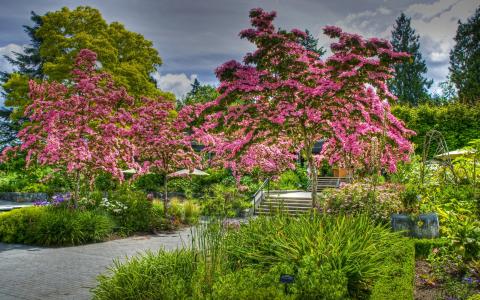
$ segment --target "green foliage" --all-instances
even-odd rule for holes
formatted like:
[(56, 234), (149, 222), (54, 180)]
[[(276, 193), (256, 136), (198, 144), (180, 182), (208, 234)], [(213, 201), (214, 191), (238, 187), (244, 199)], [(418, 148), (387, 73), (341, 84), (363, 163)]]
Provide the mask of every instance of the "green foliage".
[(297, 166), (295, 170), (288, 170), (280, 174), (279, 179), (273, 180), (270, 184), (270, 189), (289, 190), (306, 190), (308, 185), (308, 176), (306, 172), (306, 168)]
[(104, 214), (94, 211), (86, 211), (70, 210), (61, 208), (45, 207), (30, 207), (15, 210), (0, 214), (0, 239), (2, 242), (31, 244), (47, 246), (57, 246), (76, 245), (101, 241), (108, 237), (113, 230), (114, 224), (110, 217)]
[(61, 171), (52, 169), (51, 167), (39, 166), (33, 166), (30, 168), (25, 168), (25, 161), (23, 153), (22, 153), (4, 163), (0, 164), (0, 192), (28, 192), (33, 193), (42, 192), (50, 194), (67, 190), (70, 184), (69, 180)]
[(128, 259), (125, 263), (115, 260), (109, 275), (100, 275), (98, 278), (99, 284), (93, 291), (94, 295), (94, 299), (143, 299), (147, 300), (164, 299), (187, 299), (192, 293), (192, 276), (196, 269), (195, 252), (188, 250), (181, 250), (169, 251), (161, 250), (156, 253), (147, 252), (141, 256)]
[[(246, 268), (221, 276), (220, 276), (213, 286), (212, 299), (232, 299), (244, 300), (257, 299), (261, 300), (280, 299), (289, 299), (283, 292), (284, 287), (277, 281), (281, 273), (275, 272), (263, 272), (257, 269), (251, 268)], [(292, 295), (291, 299), (295, 299)]]
[(36, 23), (27, 33), (31, 36), (32, 44), (26, 48), (31, 49), (25, 56), (18, 56), (15, 60), (17, 65), (22, 65), (34, 60), (35, 69), (30, 70), (20, 68), (20, 72), (11, 74), (3, 86), (6, 92), (5, 105), (16, 107), (13, 118), (19, 118), (23, 116), (23, 109), (30, 101), (27, 96), (28, 80), (34, 78), (47, 78), (51, 80), (62, 81), (70, 78), (74, 59), (81, 49), (90, 49), (98, 54), (98, 60), (103, 70), (111, 74), (115, 82), (126, 88), (131, 95), (138, 96), (157, 96), (161, 95), (173, 100), (174, 96), (170, 93), (166, 93), (157, 89), (155, 82), (150, 75), (163, 63), (157, 51), (153, 46), (152, 42), (147, 40), (140, 34), (129, 31), (122, 24), (117, 22), (107, 23), (98, 10), (87, 6), (80, 6), (72, 10), (65, 7), (57, 11), (49, 12), (42, 16), (37, 16), (32, 20)]
[(318, 39), (315, 38), (308, 29), (305, 30), (306, 36), (306, 38), (301, 41), (301, 44), (308, 50), (315, 52), (319, 57), (323, 56), (326, 52), (326, 51), (323, 46), (318, 47)]
[(390, 183), (386, 183), (376, 187), (374, 192), (372, 185), (368, 183), (358, 182), (343, 185), (340, 189), (326, 189), (318, 196), (319, 202), (327, 213), (338, 215), (339, 214), (357, 215), (358, 214), (367, 214), (372, 220), (386, 224), (390, 222), (390, 217), (392, 213), (399, 213), (405, 210), (402, 201), (401, 193), (403, 189), (401, 185)]
[(245, 196), (241, 194), (236, 186), (227, 186), (220, 184), (213, 184), (204, 196), (202, 202), (202, 214), (206, 215), (215, 216), (222, 216), (233, 217), (239, 215), (245, 208), (249, 207), (250, 203), (246, 201)]
[(411, 55), (408, 59), (401, 63), (395, 65), (395, 77), (389, 81), (389, 87), (393, 94), (397, 96), (400, 103), (404, 103), (414, 105), (427, 101), (429, 97), (428, 93), (428, 89), (432, 84), (433, 80), (428, 80), (424, 77), (427, 72), (427, 67), (425, 61), (422, 57), (420, 50), (419, 36), (412, 27), (410, 23), (411, 19), (402, 13), (396, 20), (392, 34), (392, 38), (391, 42), (394, 50), (398, 52), (406, 52)]
[(397, 117), (401, 119), (406, 123), (406, 127), (416, 132), (416, 135), (409, 139), (416, 145), (415, 153), (422, 155), (424, 139), (427, 132), (434, 129), (442, 133), (450, 150), (460, 149), (467, 146), (468, 142), (479, 137), (480, 127), (480, 106), (469, 106), (458, 103), (452, 103), (443, 106), (421, 105), (417, 107), (399, 106), (392, 107), (392, 113)]
[(149, 228), (151, 216), (152, 202), (148, 200), (145, 193), (138, 191), (133, 191), (126, 188), (123, 188), (118, 190), (108, 193), (108, 197), (103, 199), (101, 206), (109, 212), (114, 218), (120, 228), (119, 229), (120, 233), (126, 234), (130, 234), (134, 232), (144, 232), (149, 231)]
[(411, 184), (407, 184), (406, 183), (405, 188), (401, 193), (400, 197), (401, 196), (403, 207), (405, 210), (405, 212), (414, 212), (418, 210), (418, 206), (420, 197), (420, 193), (418, 185)]
[(416, 253), (412, 241), (405, 240), (402, 244), (395, 248), (392, 248), (389, 256), (387, 257), (383, 266), (383, 275), (374, 285), (370, 299), (374, 300), (393, 299), (404, 299), (406, 300), (413, 299), (413, 293), (415, 273), (415, 257)]
[(456, 43), (450, 53), (450, 63), (451, 79), (455, 84), (458, 90), (459, 100), (464, 103), (471, 104), (478, 104), (480, 100), (480, 83), (478, 79), (480, 78), (480, 50), (478, 46), (480, 38), (480, 7), (478, 7), (475, 12), (465, 23), (459, 22), (455, 38), (454, 39)]
[[(190, 250), (160, 251), (155, 254), (149, 252), (139, 257), (132, 258), (123, 263), (116, 261), (109, 273), (98, 277), (99, 285), (93, 290), (95, 299), (344, 299), (348, 298), (366, 299), (373, 286), (374, 295), (387, 295), (400, 299), (405, 295), (412, 294), (414, 261), (413, 245), (381, 226), (374, 225), (366, 217), (354, 218), (343, 217), (333, 218), (314, 214), (296, 219), (286, 216), (260, 217), (240, 226), (228, 227), (219, 222), (198, 226), (192, 233), (192, 242)], [(287, 295), (279, 278), (281, 274), (292, 274), (296, 280), (289, 286)], [(394, 287), (406, 288), (395, 291)]]
[(157, 201), (159, 200), (155, 200), (152, 202), (151, 215), (149, 227), (152, 231), (153, 231), (165, 229), (169, 229), (167, 225), (168, 225), (165, 219), (163, 218), (165, 217), (164, 208), (163, 202)]
[(185, 98), (179, 104), (182, 108), (183, 106), (196, 104), (205, 103), (216, 99), (220, 95), (214, 86), (208, 85), (201, 85), (199, 81), (196, 78), (192, 86), (192, 90), (186, 94)]
[[(288, 264), (298, 271), (299, 277), (308, 280), (308, 274), (317, 276), (319, 267), (332, 274), (330, 278), (328, 274), (324, 274), (320, 281), (325, 280), (324, 284), (346, 284), (343, 288), (335, 287), (339, 292), (338, 298), (347, 288), (350, 296), (367, 293), (380, 273), (383, 260), (388, 256), (390, 247), (397, 247), (402, 241), (393, 233), (381, 226), (373, 225), (366, 216), (355, 218), (342, 216), (335, 218), (321, 216), (314, 214), (309, 216), (304, 216), (294, 219), (285, 216), (258, 218), (241, 227), (239, 230), (227, 235), (227, 245), (228, 261), (232, 263), (234, 269), (259, 266), (270, 267), (279, 264)], [(320, 287), (302, 281), (295, 284), (296, 293), (308, 297), (325, 298), (332, 289), (328, 286)]]
[(183, 203), (183, 209), (184, 213), (183, 214), (184, 218), (184, 222), (188, 224), (194, 224), (198, 222), (198, 219), (200, 215), (200, 207), (192, 201), (188, 200)]
[(432, 252), (435, 249), (439, 249), (437, 248), (443, 247), (449, 244), (449, 240), (444, 238), (440, 238), (442, 239), (418, 239), (414, 240), (415, 250), (415, 254), (416, 258), (425, 258), (429, 256)]

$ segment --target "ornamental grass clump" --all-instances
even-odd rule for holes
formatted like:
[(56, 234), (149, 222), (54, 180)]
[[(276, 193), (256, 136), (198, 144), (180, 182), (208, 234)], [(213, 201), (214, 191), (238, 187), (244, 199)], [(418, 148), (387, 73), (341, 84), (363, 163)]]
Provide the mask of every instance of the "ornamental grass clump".
[[(402, 243), (401, 239), (382, 225), (374, 225), (368, 216), (349, 217), (345, 216), (329, 217), (313, 214), (294, 218), (283, 216), (256, 218), (238, 230), (228, 234), (225, 241), (228, 262), (233, 270), (249, 267), (259, 267), (267, 269), (280, 265), (290, 265), (296, 276), (295, 286), (295, 293), (304, 298), (340, 299), (348, 296), (357, 297), (367, 294), (381, 273), (382, 262), (389, 254), (392, 248)], [(331, 298), (333, 294), (339, 296)]]
[[(176, 250), (172, 252), (161, 251), (157, 254), (148, 253), (141, 257), (132, 259), (123, 264), (116, 262), (110, 273), (99, 277), (99, 285), (94, 291), (96, 299), (300, 299), (362, 299), (368, 297), (376, 282), (386, 274), (384, 263), (395, 249), (399, 249), (404, 240), (384, 227), (371, 222), (368, 217), (362, 216), (353, 217), (341, 216), (334, 217), (312, 214), (296, 218), (288, 216), (264, 216), (252, 219), (248, 223), (231, 226), (223, 222), (214, 222), (200, 225), (192, 231), (192, 241), (188, 250)], [(294, 283), (290, 285), (287, 295), (279, 279), (281, 274), (288, 274), (294, 277)], [(394, 274), (388, 274), (393, 278)]]

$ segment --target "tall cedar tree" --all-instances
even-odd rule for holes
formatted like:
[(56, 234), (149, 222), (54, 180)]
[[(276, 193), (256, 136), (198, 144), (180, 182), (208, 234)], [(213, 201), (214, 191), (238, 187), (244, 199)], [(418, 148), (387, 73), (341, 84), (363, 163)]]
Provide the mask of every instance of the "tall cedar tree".
[(427, 69), (425, 61), (422, 57), (420, 50), (419, 36), (411, 26), (411, 19), (402, 13), (396, 20), (392, 34), (392, 38), (391, 42), (394, 50), (398, 52), (405, 52), (411, 54), (410, 59), (394, 66), (395, 70), (396, 76), (389, 81), (389, 87), (393, 94), (397, 96), (400, 103), (409, 104), (416, 106), (420, 103), (427, 101), (429, 98), (428, 89), (432, 84), (432, 80), (428, 80), (425, 76)]
[(307, 50), (312, 51), (316, 53), (320, 56), (323, 56), (326, 52), (326, 51), (322, 46), (318, 47), (318, 39), (314, 38), (314, 37), (308, 29), (305, 30), (306, 36), (301, 42), (301, 43)]
[(451, 79), (458, 90), (459, 99), (462, 103), (471, 104), (476, 104), (480, 103), (480, 7), (478, 7), (474, 15), (468, 19), (466, 23), (459, 22), (457, 32), (454, 39), (456, 44), (450, 53), (450, 65)]
[[(24, 29), (30, 39), (30, 45), (24, 47), (23, 52), (24, 53), (14, 52), (14, 57), (4, 56), (7, 61), (18, 70), (18, 72), (25, 75), (29, 79), (39, 79), (43, 78), (42, 73), (42, 60), (40, 56), (40, 50), (41, 39), (35, 36), (35, 32), (42, 24), (41, 16), (32, 11), (31, 16), (32, 26), (23, 25)], [(25, 120), (24, 118), (16, 118), (15, 120), (11, 120), (13, 109), (1, 108), (0, 115), (0, 149), (16, 144), (18, 141), (16, 137), (18, 131)], [(7, 85), (2, 88), (2, 97), (6, 98), (10, 95), (15, 95), (15, 88)], [(0, 84), (2, 85), (10, 80), (11, 73), (5, 72), (0, 72)], [(26, 89), (22, 89), (22, 93), (26, 96)]]

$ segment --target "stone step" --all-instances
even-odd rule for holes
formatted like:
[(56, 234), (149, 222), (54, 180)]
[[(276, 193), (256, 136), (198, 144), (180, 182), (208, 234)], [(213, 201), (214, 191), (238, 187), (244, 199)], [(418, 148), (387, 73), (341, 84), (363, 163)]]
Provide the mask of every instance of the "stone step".
[(290, 197), (275, 197), (269, 196), (271, 197), (266, 196), (268, 197), (265, 197), (264, 201), (286, 201), (284, 202), (293, 201), (311, 201), (311, 198), (309, 197), (294, 197), (296, 198)]
[(276, 206), (283, 206), (281, 205), (290, 206), (301, 206), (299, 207), (306, 206), (312, 206), (312, 201), (298, 201), (300, 202), (292, 201), (284, 201), (280, 202), (276, 201), (262, 201), (260, 204), (260, 205), (265, 206), (271, 206), (269, 205)]
[(310, 211), (310, 208), (300, 209), (272, 209), (272, 210), (264, 208), (258, 208), (255, 213), (258, 215), (267, 215), (281, 212), (285, 213), (285, 212), (292, 215), (298, 215), (296, 214), (306, 213)]

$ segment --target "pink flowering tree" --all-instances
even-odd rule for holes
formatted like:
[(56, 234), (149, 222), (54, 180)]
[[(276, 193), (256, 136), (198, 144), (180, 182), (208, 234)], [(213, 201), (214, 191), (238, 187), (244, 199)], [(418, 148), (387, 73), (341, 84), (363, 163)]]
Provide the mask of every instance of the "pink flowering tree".
[(161, 98), (155, 100), (144, 98), (142, 105), (136, 108), (133, 112), (135, 121), (131, 129), (132, 137), (132, 141), (137, 150), (136, 160), (140, 166), (139, 174), (152, 173), (160, 174), (164, 176), (164, 203), (166, 208), (168, 203), (167, 184), (167, 175), (172, 172), (185, 168), (191, 170), (199, 165), (201, 161), (200, 156), (196, 154), (192, 148), (191, 139), (186, 131), (187, 125), (184, 119), (179, 118), (175, 108), (175, 104), (171, 101)]
[(127, 108), (133, 105), (133, 98), (129, 96), (124, 88), (117, 87), (109, 74), (98, 72), (95, 67), (96, 61), (96, 54), (90, 50), (82, 49), (76, 58), (72, 82), (65, 83), (51, 82), (46, 81), (39, 83), (32, 80), (29, 85), (29, 95), (33, 101), (31, 105), (26, 108), (25, 115), (30, 121), (28, 125), (18, 133), (18, 137), (21, 141), (21, 145), (5, 150), (4, 155), (11, 151), (26, 151), (27, 167), (35, 162), (44, 165), (54, 166), (70, 175), (75, 183), (74, 202), (78, 199), (81, 181), (86, 179), (92, 184), (96, 175), (101, 172), (108, 172), (118, 179), (123, 180), (121, 166), (135, 167), (133, 145), (130, 141), (130, 129), (132, 122), (132, 117)]
[[(408, 55), (394, 52), (388, 41), (374, 38), (365, 39), (357, 35), (345, 33), (337, 27), (325, 27), (324, 34), (339, 41), (331, 45), (332, 55), (325, 60), (321, 60), (317, 53), (307, 50), (300, 42), (307, 37), (305, 33), (296, 29), (289, 31), (276, 29), (272, 23), (276, 12), (266, 12), (261, 9), (253, 9), (250, 13), (252, 28), (241, 31), (239, 35), (256, 45), (255, 52), (246, 54), (243, 63), (230, 61), (217, 68), (216, 74), (220, 82), (219, 90), (220, 96), (213, 101), (186, 109), (185, 113), (202, 125), (193, 129), (194, 135), (206, 146), (206, 150), (214, 153), (216, 159), (239, 174), (257, 166), (263, 169), (277, 170), (292, 167), (297, 153), (302, 153), (308, 165), (312, 187), (312, 203), (316, 206), (317, 167), (322, 160), (349, 168), (372, 164), (372, 158), (366, 155), (373, 150), (370, 142), (374, 138), (380, 141), (384, 150), (380, 153), (379, 162), (384, 169), (395, 172), (397, 160), (407, 160), (412, 148), (407, 138), (412, 132), (405, 128), (403, 123), (391, 115), (389, 104), (395, 98), (388, 90), (386, 82), (392, 75), (392, 65)], [(315, 157), (312, 152), (314, 144), (320, 140), (325, 141), (321, 154)]]

